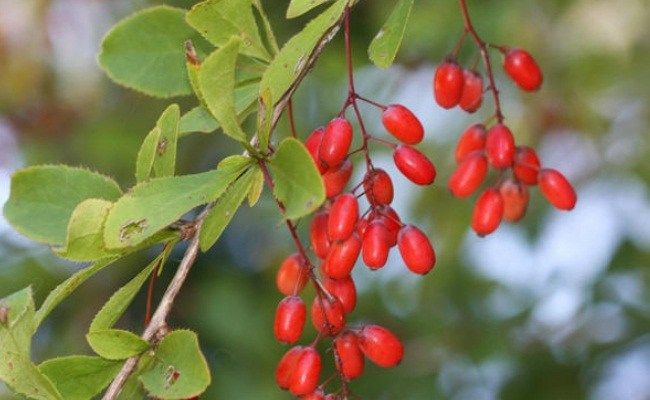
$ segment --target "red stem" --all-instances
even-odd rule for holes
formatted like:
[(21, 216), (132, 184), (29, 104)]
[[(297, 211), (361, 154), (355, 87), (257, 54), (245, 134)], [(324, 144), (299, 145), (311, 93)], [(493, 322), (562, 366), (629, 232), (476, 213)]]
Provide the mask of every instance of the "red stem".
[(151, 319), (152, 313), (153, 293), (157, 279), (158, 271), (160, 265), (158, 264), (153, 270), (149, 282), (147, 292), (146, 307), (145, 309), (144, 324), (145, 329), (149, 324)]
[(293, 109), (293, 103), (291, 98), (290, 98), (287, 104), (288, 118), (289, 120), (292, 137), (296, 138), (297, 136), (297, 131), (296, 129), (294, 116)]

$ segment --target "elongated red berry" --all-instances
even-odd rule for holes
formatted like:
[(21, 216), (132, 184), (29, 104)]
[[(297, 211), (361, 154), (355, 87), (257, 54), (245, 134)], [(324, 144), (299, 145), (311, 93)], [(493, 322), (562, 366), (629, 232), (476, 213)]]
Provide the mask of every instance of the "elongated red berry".
[(291, 384), (291, 377), (295, 369), (297, 363), (306, 348), (302, 346), (295, 346), (286, 352), (279, 362), (276, 371), (276, 381), (279, 387), (284, 390), (288, 390)]
[(459, 104), (462, 94), (464, 83), (463, 70), (455, 61), (447, 61), (437, 67), (434, 77), (434, 96), (437, 104), (446, 109), (452, 108)]
[(303, 330), (306, 318), (306, 306), (300, 297), (296, 296), (287, 296), (278, 305), (276, 312), (274, 324), (274, 333), (277, 340), (286, 343), (295, 343), (300, 337)]
[(397, 239), (398, 233), (402, 225), (400, 217), (397, 213), (392, 207), (388, 206), (384, 206), (376, 208), (369, 214), (368, 219), (371, 221), (377, 219), (381, 220), (387, 228), (389, 233), (389, 244), (391, 248), (397, 244)]
[(392, 181), (389, 175), (382, 169), (377, 168), (367, 172), (364, 178), (363, 183), (365, 194), (369, 202), (373, 205), (387, 205), (392, 202), (394, 195), (394, 190)]
[(482, 103), (483, 97), (483, 80), (480, 74), (472, 70), (463, 70), (464, 82), (462, 93), (459, 104), (462, 109), (467, 112), (472, 113), (479, 109)]
[(455, 158), (457, 163), (459, 163), (463, 160), (465, 156), (476, 151), (485, 149), (485, 147), (487, 132), (483, 124), (474, 124), (467, 128), (460, 137), (455, 150)]
[(290, 385), (289, 390), (293, 395), (298, 396), (306, 395), (315, 391), (318, 385), (322, 366), (320, 356), (316, 350), (312, 347), (307, 347), (302, 352), (296, 363), (290, 378)]
[(356, 335), (350, 331), (346, 331), (337, 337), (334, 341), (334, 348), (337, 359), (336, 366), (346, 380), (352, 380), (358, 377), (363, 373), (365, 365), (364, 356), (360, 348), (359, 341)]
[(323, 164), (320, 158), (319, 153), (323, 135), (326, 130), (322, 127), (317, 128), (309, 135), (305, 141), (305, 146), (313, 159), (321, 174), (327, 171), (327, 166)]
[(325, 276), (323, 280), (323, 283), (328, 292), (340, 302), (346, 314), (352, 312), (356, 306), (357, 298), (357, 293), (355, 284), (352, 278), (350, 276), (340, 279), (335, 279)]
[(323, 272), (328, 276), (335, 279), (341, 279), (349, 276), (353, 268), (361, 250), (362, 243), (357, 233), (353, 233), (347, 240), (333, 243), (323, 265)]
[(389, 106), (383, 111), (382, 118), (382, 122), (384, 126), (392, 135), (403, 143), (412, 145), (420, 143), (422, 141), (424, 134), (424, 129), (418, 118), (407, 108), (402, 105), (394, 104)]
[(398, 169), (411, 181), (419, 185), (428, 185), (434, 182), (436, 175), (436, 170), (434, 165), (426, 156), (416, 149), (407, 145), (399, 145), (395, 150), (393, 155), (394, 161)]
[(369, 224), (364, 233), (362, 245), (362, 255), (364, 263), (371, 269), (379, 269), (385, 265), (389, 254), (391, 240), (389, 231), (382, 219), (376, 219)]
[(503, 67), (506, 72), (515, 83), (522, 89), (526, 91), (535, 91), (540, 87), (543, 81), (542, 71), (533, 57), (526, 51), (521, 49), (520, 49), (514, 48), (508, 50), (505, 55)]
[(285, 295), (291, 295), (300, 292), (304, 287), (308, 278), (308, 272), (306, 268), (304, 260), (297, 252), (289, 256), (283, 261), (278, 270), (276, 277), (276, 284), (279, 291)]
[(504, 213), (504, 203), (502, 198), (498, 191), (493, 188), (487, 188), (478, 198), (474, 207), (471, 225), (474, 231), (480, 236), (488, 235), (498, 228)]
[(333, 336), (339, 333), (345, 325), (345, 312), (341, 303), (335, 297), (331, 301), (325, 296), (316, 296), (312, 304), (311, 311), (311, 317), (313, 326), (320, 332), (327, 335)]
[(328, 235), (331, 241), (343, 241), (350, 237), (354, 231), (357, 222), (359, 217), (359, 208), (357, 198), (351, 193), (345, 193), (337, 197), (330, 210), (328, 221)]
[(413, 272), (419, 274), (426, 274), (434, 267), (436, 260), (436, 254), (427, 236), (419, 229), (412, 225), (405, 225), (400, 230), (398, 236), (398, 248), (403, 259), (407, 267)]
[(503, 200), (504, 206), (504, 210), (503, 219), (510, 222), (516, 222), (522, 219), (526, 212), (529, 200), (529, 193), (527, 187), (523, 184), (513, 179), (508, 179), (499, 184), (499, 192)]
[(321, 259), (325, 259), (330, 249), (330, 242), (327, 231), (329, 214), (325, 211), (321, 211), (315, 214), (310, 225), (310, 240), (314, 253)]
[(359, 342), (360, 347), (365, 356), (378, 366), (386, 368), (394, 367), (399, 364), (403, 356), (404, 350), (401, 341), (391, 332), (386, 328), (376, 325), (367, 325), (362, 328), (358, 334)]
[(342, 193), (349, 181), (353, 171), (353, 164), (349, 159), (343, 162), (340, 166), (330, 169), (322, 175), (322, 178), (324, 183), (326, 195), (327, 198), (332, 198)]
[(351, 124), (345, 118), (335, 118), (326, 126), (319, 151), (319, 157), (330, 168), (340, 165), (345, 159), (352, 143), (353, 133)]
[(488, 168), (487, 159), (480, 150), (467, 156), (459, 165), (451, 176), (448, 185), (449, 189), (455, 197), (463, 198), (471, 195), (483, 182), (487, 174)]
[(551, 169), (541, 169), (539, 176), (539, 181), (540, 189), (545, 198), (555, 207), (562, 210), (570, 210), (574, 208), (577, 200), (576, 194), (570, 182), (558, 171)]
[(518, 146), (515, 153), (513, 171), (517, 179), (528, 185), (536, 185), (538, 181), (538, 177), (541, 166), (540, 161), (535, 150), (527, 146)]
[(487, 132), (485, 148), (488, 160), (493, 167), (502, 169), (510, 167), (513, 163), (515, 150), (514, 138), (509, 128), (502, 124), (496, 124)]

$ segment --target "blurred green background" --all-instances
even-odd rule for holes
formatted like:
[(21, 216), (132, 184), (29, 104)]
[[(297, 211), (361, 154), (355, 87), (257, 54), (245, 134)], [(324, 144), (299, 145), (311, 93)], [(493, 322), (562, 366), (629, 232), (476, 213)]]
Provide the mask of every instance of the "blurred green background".
[[(537, 146), (544, 164), (564, 171), (577, 187), (580, 202), (572, 213), (555, 212), (533, 189), (529, 215), (518, 225), (504, 224), (496, 234), (482, 240), (467, 230), (472, 202), (453, 199), (444, 187), (452, 170), (454, 141), (468, 124), (482, 120), (492, 112), (490, 99), (477, 115), (442, 110), (432, 102), (431, 80), (434, 67), (454, 46), (463, 26), (456, 1), (417, 0), (396, 66), (385, 71), (368, 64), (365, 49), (390, 11), (393, 2), (363, 0), (353, 13), (352, 28), (358, 91), (383, 103), (401, 102), (411, 108), (426, 124), (427, 138), (421, 147), (434, 160), (440, 173), (436, 185), (422, 190), (394, 173), (397, 192), (395, 207), (404, 220), (418, 224), (432, 237), (440, 258), (435, 270), (424, 278), (410, 275), (394, 250), (387, 267), (372, 274), (360, 265), (354, 271), (360, 294), (357, 310), (349, 317), (353, 322), (373, 321), (393, 329), (406, 343), (406, 355), (400, 367), (387, 371), (368, 365), (366, 374), (351, 386), (364, 399), (545, 399), (650, 400), (650, 195), (650, 137), (649, 133), (650, 69), (650, 7), (646, 0), (468, 1), (477, 29), (489, 42), (523, 47), (534, 53), (545, 73), (544, 87), (534, 95), (516, 91), (497, 67), (497, 82), (502, 92), (505, 116), (519, 143)], [(125, 189), (133, 184), (134, 159), (140, 143), (166, 104), (118, 87), (106, 79), (94, 60), (102, 36), (114, 22), (135, 10), (157, 3), (140, 0), (0, 0), (0, 194), (7, 199), (11, 171), (26, 165), (48, 163), (83, 165), (116, 177)], [(274, 366), (286, 348), (273, 340), (272, 325), (274, 309), (281, 297), (274, 288), (274, 273), (280, 261), (292, 251), (290, 239), (267, 192), (257, 208), (243, 207), (217, 246), (198, 260), (174, 310), (171, 325), (197, 330), (213, 372), (213, 383), (204, 399), (288, 399), (274, 384)], [(51, 315), (36, 336), (35, 360), (91, 351), (83, 338), (92, 317), (110, 295), (153, 257), (153, 252), (135, 255), (94, 277)], [(56, 284), (81, 267), (54, 258), (48, 249), (21, 238), (3, 221), (0, 225), (0, 298), (31, 283), (39, 303)], [(346, 94), (342, 40), (337, 36), (297, 94), (294, 102), (298, 129), (303, 137), (337, 113)], [(208, 169), (224, 156), (239, 149), (223, 135), (196, 135), (183, 139), (179, 155), (182, 174)], [(266, 1), (279, 37), (283, 42), (314, 14), (286, 22), (283, 16), (287, 1)], [(145, 297), (141, 294), (120, 324), (131, 329), (141, 329)], [(377, 110), (364, 107), (365, 120), (373, 132), (384, 134)], [(180, 248), (167, 266), (157, 292), (158, 299), (183, 252)], [(375, 151), (376, 164), (395, 171), (389, 154), (380, 147)], [(477, 51), (468, 43), (460, 58), (465, 65), (473, 64)], [(275, 137), (286, 135), (289, 128), (283, 119)], [(0, 383), (0, 399), (15, 399)], [(178, 99), (184, 111), (195, 105), (188, 99)], [(173, 5), (189, 8), (192, 2), (169, 1)], [(310, 325), (303, 337), (309, 342), (314, 336)]]

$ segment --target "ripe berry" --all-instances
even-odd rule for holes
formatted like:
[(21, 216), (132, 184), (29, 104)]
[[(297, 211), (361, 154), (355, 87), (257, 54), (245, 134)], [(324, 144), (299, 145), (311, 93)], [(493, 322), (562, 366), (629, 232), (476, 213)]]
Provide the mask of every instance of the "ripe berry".
[(353, 268), (361, 250), (361, 241), (357, 233), (353, 233), (347, 240), (333, 243), (323, 265), (323, 272), (328, 276), (335, 279), (341, 279), (349, 276)]
[(509, 49), (505, 55), (503, 67), (506, 72), (515, 83), (522, 89), (526, 91), (536, 91), (541, 85), (543, 80), (543, 76), (540, 68), (532, 56), (524, 50), (520, 49)]
[(449, 189), (455, 197), (463, 198), (470, 195), (481, 185), (487, 174), (488, 166), (486, 157), (479, 151), (478, 151), (465, 157), (465, 158), (456, 169), (450, 178), (448, 185)]
[(436, 259), (435, 252), (429, 240), (421, 230), (412, 225), (405, 225), (400, 229), (398, 237), (398, 247), (403, 260), (409, 269), (413, 272), (419, 274), (426, 274), (434, 267)]
[(455, 152), (455, 158), (457, 163), (461, 162), (465, 156), (475, 151), (484, 150), (487, 133), (484, 124), (474, 124), (466, 129), (459, 139)]
[(325, 129), (323, 127), (319, 127), (310, 134), (305, 141), (305, 146), (313, 159), (321, 174), (327, 171), (327, 166), (323, 164), (321, 160), (319, 155), (319, 151)]
[(480, 236), (484, 236), (496, 230), (500, 223), (504, 213), (504, 203), (502, 198), (498, 191), (493, 188), (487, 188), (478, 198), (474, 207), (471, 225), (475, 232)]
[(335, 167), (341, 164), (346, 157), (352, 142), (353, 134), (352, 127), (346, 119), (342, 118), (336, 118), (331, 121), (327, 125), (324, 133), (319, 151), (319, 158), (329, 167)]
[(346, 380), (352, 380), (358, 377), (363, 373), (365, 365), (364, 356), (360, 348), (358, 339), (354, 333), (347, 331), (338, 336), (334, 341), (334, 348), (337, 359), (336, 366)]
[(472, 113), (479, 109), (482, 103), (483, 97), (483, 80), (480, 74), (471, 70), (463, 70), (464, 82), (462, 93), (459, 104), (462, 109), (467, 112)]
[(384, 223), (388, 230), (389, 234), (389, 246), (392, 247), (397, 244), (397, 239), (398, 233), (402, 225), (400, 218), (396, 211), (392, 207), (388, 206), (376, 208), (369, 214), (368, 219), (371, 221), (376, 219), (380, 220)]
[(574, 208), (577, 198), (575, 191), (569, 181), (558, 171), (551, 169), (543, 169), (540, 171), (539, 178), (540, 190), (547, 200), (555, 207), (562, 210), (570, 210)]
[(390, 247), (390, 233), (384, 222), (380, 219), (376, 219), (369, 224), (364, 233), (362, 247), (362, 255), (364, 263), (371, 269), (378, 269), (384, 266), (388, 258)]
[(345, 240), (350, 237), (354, 230), (359, 217), (359, 208), (357, 198), (351, 193), (346, 193), (337, 197), (330, 210), (328, 221), (328, 235), (331, 241), (340, 241)]
[(345, 325), (345, 312), (341, 303), (335, 297), (331, 301), (325, 296), (317, 295), (314, 299), (311, 309), (311, 317), (313, 326), (321, 333), (333, 336), (339, 333)]
[(321, 211), (315, 214), (310, 225), (310, 240), (314, 253), (321, 259), (325, 259), (330, 249), (330, 241), (327, 233), (328, 219), (328, 213), (324, 211)]
[(301, 396), (314, 392), (318, 384), (322, 365), (320, 356), (316, 350), (312, 347), (308, 347), (303, 350), (298, 359), (291, 374), (289, 390), (294, 396)]
[(422, 141), (424, 134), (424, 129), (418, 118), (407, 108), (398, 104), (389, 105), (383, 112), (382, 117), (382, 122), (385, 128), (397, 139), (404, 143), (413, 145)]
[(392, 181), (389, 175), (382, 169), (377, 168), (367, 172), (364, 178), (363, 183), (365, 194), (369, 202), (373, 205), (387, 205), (392, 202), (394, 195), (394, 191)]
[(459, 104), (462, 94), (464, 84), (464, 80), (462, 68), (455, 61), (447, 61), (437, 67), (434, 77), (434, 94), (436, 102), (442, 107), (446, 109), (450, 109)]
[(276, 371), (276, 381), (279, 387), (284, 390), (288, 390), (291, 384), (291, 377), (297, 363), (306, 348), (302, 346), (295, 346), (286, 352), (279, 362)]
[(504, 206), (504, 210), (503, 219), (510, 222), (517, 222), (525, 215), (529, 200), (529, 192), (525, 185), (513, 179), (507, 179), (500, 184), (499, 188), (499, 192), (503, 200)]
[(491, 165), (497, 168), (507, 168), (512, 165), (515, 151), (515, 145), (513, 136), (510, 130), (504, 125), (499, 123), (493, 126), (487, 133), (485, 147), (488, 159)]
[(301, 291), (304, 287), (308, 279), (308, 272), (305, 266), (304, 260), (297, 252), (289, 256), (283, 261), (278, 270), (276, 277), (276, 284), (279, 291), (283, 294), (288, 296)]
[(429, 185), (435, 180), (436, 174), (435, 166), (433, 164), (426, 156), (416, 149), (407, 145), (401, 145), (396, 147), (393, 155), (394, 161), (398, 169), (410, 180), (416, 184), (421, 185)]
[(513, 171), (517, 179), (528, 185), (536, 185), (538, 181), (538, 176), (541, 166), (540, 161), (534, 149), (527, 146), (518, 146), (515, 153)]
[(391, 332), (386, 328), (376, 325), (366, 325), (360, 331), (358, 335), (360, 347), (365, 356), (378, 366), (386, 368), (394, 367), (399, 364), (403, 356), (404, 350), (401, 341)]
[(350, 276), (340, 279), (335, 279), (325, 276), (323, 280), (323, 283), (328, 292), (340, 302), (346, 314), (352, 312), (356, 306), (357, 296), (356, 287), (353, 280)]
[(295, 343), (300, 337), (303, 330), (306, 318), (306, 306), (300, 297), (296, 296), (287, 296), (278, 305), (276, 312), (274, 326), (274, 333), (277, 340), (286, 343)]
[(329, 170), (322, 175), (322, 178), (324, 183), (326, 195), (327, 198), (332, 198), (342, 193), (348, 183), (353, 171), (353, 165), (350, 159), (346, 160), (339, 166)]

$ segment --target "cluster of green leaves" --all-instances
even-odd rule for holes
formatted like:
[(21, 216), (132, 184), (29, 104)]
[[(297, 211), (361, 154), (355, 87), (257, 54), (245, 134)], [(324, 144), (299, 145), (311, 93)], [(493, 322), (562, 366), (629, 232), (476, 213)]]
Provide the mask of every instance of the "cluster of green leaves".
[[(135, 186), (124, 192), (113, 179), (87, 169), (58, 165), (35, 166), (16, 172), (12, 178), (10, 197), (4, 208), (5, 218), (21, 233), (32, 240), (49, 245), (58, 256), (72, 261), (91, 263), (54, 289), (37, 310), (29, 287), (0, 300), (0, 379), (17, 392), (32, 399), (89, 399), (101, 392), (115, 376), (127, 358), (141, 356), (135, 373), (129, 378), (121, 396), (128, 399), (148, 394), (163, 399), (191, 398), (203, 392), (210, 383), (210, 374), (195, 333), (184, 330), (172, 331), (154, 346), (133, 332), (113, 328), (150, 275), (159, 271), (182, 236), (177, 225), (181, 217), (202, 205), (210, 205), (198, 237), (203, 252), (212, 247), (246, 198), (252, 207), (259, 199), (267, 172), (274, 181), (274, 196), (285, 205), (285, 218), (297, 219), (314, 211), (326, 200), (322, 180), (304, 145), (295, 138), (286, 138), (271, 149), (270, 136), (285, 101), (311, 67), (317, 52), (334, 34), (353, 0), (336, 0), (280, 48), (259, 0), (205, 0), (188, 11), (165, 6), (147, 8), (120, 21), (105, 35), (98, 62), (115, 82), (148, 95), (165, 98), (193, 94), (199, 104), (183, 114), (176, 103), (167, 107), (144, 139), (135, 163)], [(159, 255), (107, 301), (92, 321), (86, 339), (97, 356), (76, 355), (48, 360), (36, 366), (30, 359), (31, 338), (47, 315), (89, 277), (126, 255), (156, 246), (163, 246)], [(176, 156), (180, 138), (195, 132), (209, 133), (219, 130), (240, 144), (245, 154), (227, 157), (213, 170), (191, 175), (177, 175)], [(392, 63), (400, 43), (413, 0), (400, 0), (386, 23), (369, 48), (370, 59), (384, 68)], [(297, 17), (328, 1), (291, 0), (286, 17)], [(243, 121), (257, 111), (255, 132), (246, 132)]]

